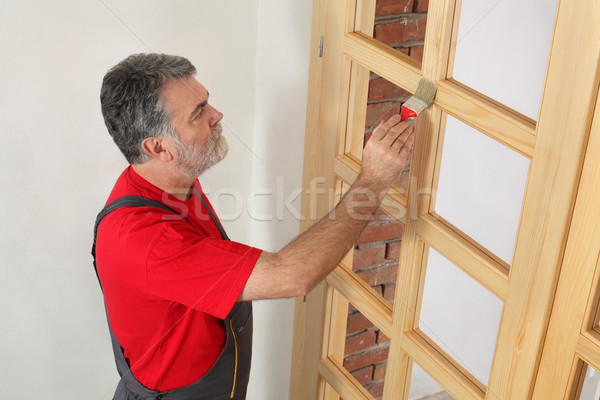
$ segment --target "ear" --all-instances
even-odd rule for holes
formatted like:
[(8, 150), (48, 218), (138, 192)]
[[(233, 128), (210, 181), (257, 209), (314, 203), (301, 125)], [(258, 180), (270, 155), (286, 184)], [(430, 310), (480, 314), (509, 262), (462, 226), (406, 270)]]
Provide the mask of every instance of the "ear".
[(172, 160), (175, 149), (171, 142), (164, 138), (148, 137), (142, 141), (142, 149), (149, 155), (153, 158), (158, 160), (167, 162)]

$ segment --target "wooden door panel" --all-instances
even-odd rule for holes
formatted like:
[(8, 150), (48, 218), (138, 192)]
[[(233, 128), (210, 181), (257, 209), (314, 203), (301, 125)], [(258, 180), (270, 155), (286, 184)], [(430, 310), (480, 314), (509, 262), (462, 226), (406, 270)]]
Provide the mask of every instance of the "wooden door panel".
[[(392, 282), (373, 280), (365, 250), (382, 251), (382, 243), (361, 242), (305, 300), (297, 299), (291, 399), (379, 399), (366, 371), (383, 360), (355, 369), (347, 359), (356, 353), (346, 351), (347, 342), (361, 334), (349, 328), (348, 310), (369, 322), (366, 336), (383, 334), (390, 340), (382, 398), (386, 400), (406, 399), (417, 387), (418, 367), (456, 399), (527, 399), (532, 395), (568, 234), (597, 93), (600, 32), (600, 8), (594, 0), (561, 0), (556, 21), (539, 116), (472, 84), (473, 88), (454, 80), (456, 47), (460, 37), (460, 3), (453, 0), (430, 1), (422, 62), (381, 41), (384, 29), (374, 27), (375, 22), (396, 22), (393, 18), (381, 18), (375, 14), (384, 3), (371, 0), (315, 0), (310, 88), (305, 151), (303, 214), (312, 216), (301, 225), (303, 230), (333, 206), (335, 198), (314, 194), (347, 188), (359, 175), (364, 137), (374, 117), (368, 114), (370, 93), (377, 83), (386, 82), (412, 93), (422, 75), (438, 83), (438, 92), (434, 105), (418, 118), (413, 159), (405, 184), (393, 188), (381, 204), (387, 218), (403, 227), (392, 303), (389, 290), (377, 288)], [(562, 388), (584, 372), (583, 361), (597, 368), (595, 348), (600, 333), (587, 327), (573, 345)], [(454, 280), (430, 260), (440, 260), (490, 301), (473, 299), (461, 283), (462, 292), (440, 296), (441, 286)], [(449, 304), (456, 300), (461, 313), (481, 320), (456, 330), (436, 323), (443, 318), (444, 296)], [(486, 331), (486, 361), (472, 360), (469, 351), (478, 352), (475, 345), (462, 348), (443, 335), (483, 336)], [(597, 327), (597, 300), (586, 311)], [(479, 160), (460, 169), (455, 166), (470, 159)], [(485, 237), (477, 229), (486, 223), (489, 228)], [(318, 42), (324, 43), (322, 57), (317, 53)], [(473, 169), (480, 178), (468, 178)], [(484, 173), (481, 165), (492, 165)]]

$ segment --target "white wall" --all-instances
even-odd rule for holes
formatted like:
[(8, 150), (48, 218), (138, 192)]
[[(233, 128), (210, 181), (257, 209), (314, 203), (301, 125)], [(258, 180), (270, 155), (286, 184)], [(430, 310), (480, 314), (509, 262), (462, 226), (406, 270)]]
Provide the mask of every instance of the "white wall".
[[(260, 0), (258, 11), (258, 31), (254, 151), (253, 190), (257, 195), (250, 208), (253, 219), (251, 237), (256, 246), (269, 251), (278, 250), (298, 234), (303, 151), (307, 86), (308, 82), (308, 58), (311, 18), (311, 1), (279, 0)], [(279, 400), (288, 398), (294, 308), (292, 299), (254, 302), (255, 314), (254, 359), (248, 398), (254, 400)]]
[[(98, 97), (102, 76), (113, 65), (131, 53), (155, 51), (187, 56), (197, 67), (199, 80), (211, 91), (211, 102), (225, 114), (224, 125), (231, 149), (229, 157), (201, 180), (211, 194), (222, 188), (235, 189), (245, 200), (256, 185), (274, 186), (273, 176), (281, 174), (290, 185), (298, 185), (301, 163), (307, 59), (310, 3), (299, 6), (292, 1), (165, 1), (152, 0), (88, 2), (77, 1), (3, 0), (0, 4), (0, 48), (3, 58), (0, 68), (2, 138), (0, 180), (2, 187), (0, 246), (0, 312), (3, 324), (0, 348), (3, 399), (110, 399), (117, 381), (100, 292), (91, 264), (90, 248), (93, 222), (120, 171), (127, 165), (107, 134), (102, 120)], [(267, 339), (257, 341), (250, 390), (254, 399), (281, 399), (287, 396), (291, 318), (281, 322), (282, 305), (257, 305), (257, 332), (267, 332)], [(273, 232), (264, 224), (255, 224), (246, 211), (233, 220), (224, 222), (232, 238), (243, 242), (276, 247), (276, 238), (291, 237), (297, 230), (297, 222), (288, 220), (273, 225)], [(257, 81), (280, 71), (256, 56), (269, 56), (268, 47), (279, 48), (281, 59), (294, 66), (267, 86), (257, 86)], [(272, 117), (283, 115), (296, 126), (292, 129), (279, 129), (280, 119)], [(280, 89), (275, 107), (264, 101)], [(273, 8), (284, 21), (271, 18), (267, 7)], [(282, 161), (286, 165), (275, 174), (271, 168)], [(269, 232), (273, 236), (256, 239), (256, 235)], [(273, 358), (270, 348), (284, 357)], [(300, 147), (292, 149), (282, 145), (291, 143)], [(286, 313), (291, 313), (289, 305), (283, 301)], [(294, 42), (288, 47), (282, 45), (283, 40)], [(258, 174), (253, 181), (253, 168)]]

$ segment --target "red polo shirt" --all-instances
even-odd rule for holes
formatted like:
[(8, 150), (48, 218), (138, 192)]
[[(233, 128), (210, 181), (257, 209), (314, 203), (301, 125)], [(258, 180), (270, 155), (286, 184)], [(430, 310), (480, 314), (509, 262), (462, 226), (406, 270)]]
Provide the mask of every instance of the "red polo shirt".
[[(195, 194), (188, 201), (181, 201), (149, 183), (129, 167), (120, 176), (107, 202), (126, 195), (138, 195), (159, 201), (184, 215), (183, 219), (160, 209), (149, 207), (121, 207), (105, 217), (98, 228), (97, 245), (97, 267), (103, 290), (109, 322), (135, 377), (145, 386), (151, 389), (162, 391), (184, 386), (195, 381), (210, 369), (223, 349), (226, 336), (222, 320), (227, 315), (240, 294), (260, 254), (259, 249), (222, 239), (218, 229)], [(201, 185), (196, 181), (193, 185), (202, 193)]]

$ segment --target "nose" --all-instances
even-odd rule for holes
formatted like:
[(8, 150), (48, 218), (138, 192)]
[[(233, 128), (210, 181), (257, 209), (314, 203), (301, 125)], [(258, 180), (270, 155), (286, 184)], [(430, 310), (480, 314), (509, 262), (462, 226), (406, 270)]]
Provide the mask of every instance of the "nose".
[(216, 124), (218, 122), (223, 118), (223, 114), (211, 105), (208, 105), (210, 108), (212, 114), (211, 117), (211, 126)]

